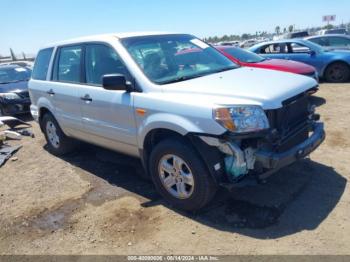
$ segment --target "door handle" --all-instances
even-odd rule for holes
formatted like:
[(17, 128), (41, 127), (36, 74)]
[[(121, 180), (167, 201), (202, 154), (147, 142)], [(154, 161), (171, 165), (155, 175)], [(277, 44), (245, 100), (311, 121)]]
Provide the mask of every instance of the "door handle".
[(51, 96), (55, 95), (55, 91), (54, 93), (53, 89), (51, 89), (47, 91), (47, 95), (48, 94)]
[(82, 97), (79, 98), (82, 100), (88, 102), (92, 102), (92, 99), (89, 94), (86, 94)]

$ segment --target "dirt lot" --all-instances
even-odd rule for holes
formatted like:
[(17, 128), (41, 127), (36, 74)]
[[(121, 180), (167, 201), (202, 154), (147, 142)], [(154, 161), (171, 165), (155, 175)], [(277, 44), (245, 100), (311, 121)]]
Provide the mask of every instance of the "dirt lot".
[(199, 214), (186, 214), (168, 207), (155, 192), (150, 182), (140, 180), (137, 174), (138, 161), (94, 146), (84, 145), (80, 151), (62, 159), (52, 156), (46, 151), (44, 138), (34, 121), (32, 126), (37, 138), (25, 138), (20, 142), (24, 147), (16, 154), (18, 161), (8, 161), (0, 170), (0, 254), (218, 254), (350, 254), (350, 191), (347, 181), (350, 176), (350, 84), (333, 85), (323, 84), (315, 100), (326, 124), (327, 138), (324, 144), (308, 159), (282, 170), (263, 185), (238, 188), (230, 192), (222, 190), (212, 205)]

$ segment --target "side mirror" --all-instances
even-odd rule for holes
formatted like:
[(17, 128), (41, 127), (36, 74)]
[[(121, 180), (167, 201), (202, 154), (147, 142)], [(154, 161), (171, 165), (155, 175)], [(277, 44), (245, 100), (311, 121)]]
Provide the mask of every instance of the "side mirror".
[(315, 56), (316, 54), (317, 53), (313, 50), (310, 50), (309, 52), (310, 56)]
[(132, 86), (130, 82), (126, 80), (125, 76), (120, 74), (108, 74), (102, 76), (102, 85), (104, 89), (109, 90), (124, 90), (128, 92), (131, 92), (132, 90)]

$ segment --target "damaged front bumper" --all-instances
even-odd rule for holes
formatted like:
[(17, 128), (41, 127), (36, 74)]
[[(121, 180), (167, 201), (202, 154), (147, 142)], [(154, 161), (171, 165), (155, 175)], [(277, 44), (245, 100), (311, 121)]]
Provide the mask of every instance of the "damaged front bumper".
[(313, 126), (313, 132), (311, 136), (306, 140), (300, 144), (292, 148), (285, 152), (279, 153), (269, 151), (261, 150), (255, 152), (256, 160), (257, 161), (262, 164), (263, 168), (270, 169), (279, 169), (288, 165), (289, 165), (298, 160), (305, 157), (315, 150), (325, 139), (325, 134), (324, 127), (323, 123), (315, 123)]
[(0, 102), (3, 112), (6, 115), (13, 115), (24, 114), (30, 112), (30, 106), (31, 102), (29, 98), (24, 98), (20, 99), (12, 99), (10, 100), (6, 99), (2, 99)]
[[(241, 181), (245, 177), (251, 175), (258, 179), (264, 179), (268, 176), (274, 173), (280, 169), (293, 163), (307, 156), (317, 148), (325, 139), (324, 123), (313, 122), (309, 127), (310, 134), (307, 139), (283, 152), (278, 152), (277, 150), (255, 147), (251, 145), (247, 146), (243, 141), (251, 138), (247, 137), (242, 140), (226, 139), (203, 136), (199, 136), (208, 146), (215, 147), (222, 153), (222, 161), (220, 162), (220, 166), (224, 166), (223, 171), (226, 175), (227, 181), (220, 181), (223, 183), (236, 183)], [(255, 141), (266, 139), (262, 137), (259, 138), (252, 138), (257, 140)], [(219, 163), (216, 163), (216, 167), (218, 167)]]

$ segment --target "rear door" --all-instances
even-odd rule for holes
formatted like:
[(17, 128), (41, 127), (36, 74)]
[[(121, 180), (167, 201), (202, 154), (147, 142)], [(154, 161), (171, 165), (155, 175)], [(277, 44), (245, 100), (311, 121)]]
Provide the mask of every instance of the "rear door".
[(85, 66), (85, 79), (86, 85), (79, 89), (80, 102), (82, 113), (82, 118), (84, 129), (88, 134), (88, 139), (98, 144), (112, 148), (117, 150), (121, 150), (127, 153), (137, 148), (136, 137), (136, 127), (133, 108), (133, 93), (120, 90), (107, 90), (102, 87), (102, 76), (108, 74), (123, 74), (128, 80), (132, 80), (130, 74), (117, 53), (113, 48), (106, 44), (100, 43), (85, 44), (85, 58), (84, 62)]
[(55, 108), (55, 116), (60, 125), (68, 134), (79, 137), (79, 132), (83, 129), (81, 117), (79, 90), (82, 85), (82, 63), (83, 45), (70, 45), (57, 48), (52, 76), (52, 80), (48, 93), (51, 97)]

